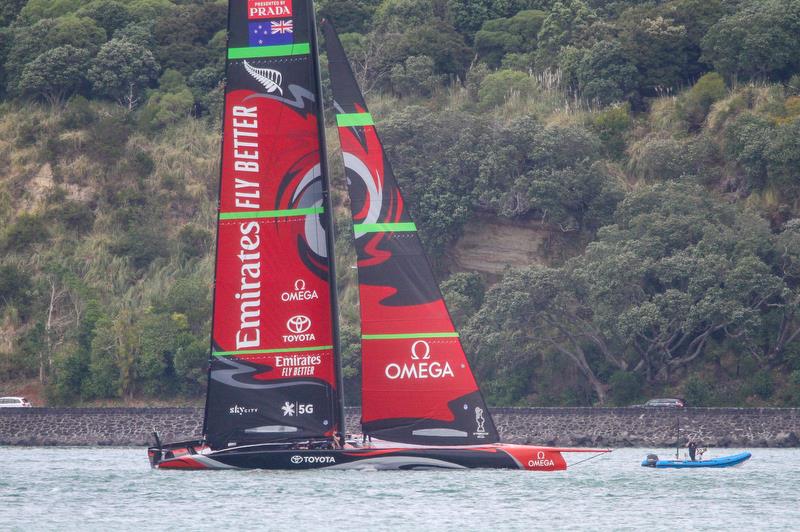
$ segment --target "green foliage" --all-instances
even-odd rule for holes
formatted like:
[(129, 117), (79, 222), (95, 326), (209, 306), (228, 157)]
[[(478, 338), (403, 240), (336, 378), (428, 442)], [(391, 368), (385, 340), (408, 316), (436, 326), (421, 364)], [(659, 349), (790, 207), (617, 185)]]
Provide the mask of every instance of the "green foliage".
[[(382, 131), (383, 139), (408, 203), (421, 232), (421, 236), (429, 255), (436, 261), (440, 258), (449, 244), (460, 235), (461, 229), (472, 212), (472, 193), (482, 155), (480, 147), (486, 144), (487, 134), (484, 122), (469, 115), (446, 112), (435, 115), (435, 120), (431, 120), (431, 112), (425, 108), (409, 106), (383, 122)], [(420, 157), (420, 153), (440, 153), (441, 159)], [(424, 121), (429, 125), (420, 129), (419, 124)]]
[(210, 284), (206, 281), (193, 278), (179, 280), (171, 287), (164, 300), (159, 305), (166, 313), (183, 315), (186, 319), (188, 326), (197, 334), (201, 333), (208, 322), (211, 315)]
[(758, 398), (766, 400), (772, 397), (775, 389), (775, 386), (772, 375), (768, 371), (762, 370), (754, 374), (748, 381), (746, 387), (747, 392), (758, 397)]
[(181, 73), (175, 70), (166, 70), (159, 80), (160, 89), (152, 92), (146, 104), (140, 117), (141, 122), (145, 127), (155, 130), (165, 127), (189, 116), (193, 110), (194, 98)]
[(471, 49), (467, 46), (462, 36), (455, 31), (449, 24), (434, 19), (423, 24), (414, 31), (405, 34), (400, 44), (400, 57), (421, 56), (426, 56), (433, 59), (437, 73), (447, 75), (452, 74), (462, 77), (473, 56)]
[(7, 252), (12, 251), (23, 251), (35, 244), (45, 242), (50, 238), (50, 233), (46, 222), (44, 218), (37, 214), (24, 213), (19, 215), (15, 221), (5, 229), (0, 246)]
[(103, 28), (109, 37), (113, 35), (115, 31), (126, 26), (133, 20), (129, 9), (127, 3), (117, 0), (92, 0), (80, 8), (77, 12), (77, 16), (86, 17), (95, 21), (99, 26)]
[(757, 2), (747, 2), (736, 12), (723, 18), (711, 27), (702, 41), (703, 59), (713, 64), (716, 71), (731, 79), (744, 80), (758, 78), (764, 78), (782, 80), (787, 79), (800, 68), (800, 59), (795, 52), (800, 46), (800, 4), (791, 0), (765, 0)]
[(397, 65), (391, 70), (390, 77), (392, 85), (396, 93), (403, 95), (409, 95), (428, 96), (434, 92), (439, 85), (444, 81), (444, 77), (435, 74), (435, 66), (432, 58), (425, 56), (413, 56), (406, 59), (402, 65)]
[(601, 150), (599, 140), (589, 132), (576, 126), (564, 127), (555, 126), (545, 127), (529, 116), (511, 123), (509, 127), (499, 132), (495, 144), (501, 148), (488, 154), (482, 162), (480, 178), (476, 191), (480, 204), (502, 216), (516, 218), (531, 218), (557, 226), (562, 232), (594, 230), (610, 220), (620, 194), (616, 183), (597, 162)]
[(191, 224), (187, 224), (181, 228), (178, 234), (178, 240), (182, 254), (188, 258), (202, 257), (209, 254), (213, 243), (213, 236), (209, 231)]
[(27, 304), (26, 299), (30, 296), (30, 292), (32, 288), (32, 282), (30, 275), (13, 264), (0, 264), (0, 304), (5, 305), (14, 305)]
[(101, 163), (109, 167), (121, 158), (125, 151), (126, 144), (131, 133), (131, 129), (126, 118), (119, 115), (112, 115), (110, 116), (105, 116), (92, 124), (89, 130), (89, 141), (87, 144), (87, 150), (88, 154)]
[[(451, 275), (441, 286), (487, 397), (499, 404), (559, 404), (626, 403), (645, 394), (682, 391), (692, 404), (799, 404), (800, 386), (790, 376), (799, 368), (800, 232), (797, 221), (800, 196), (800, 75), (797, 1), (672, 0), (653, 2), (586, 0), (320, 0), (317, 5), (337, 27), (366, 94), (424, 244), (439, 274), (458, 269), (449, 256), (468, 220), (500, 218), (541, 238), (537, 262), (482, 278), (473, 272)], [(213, 212), (226, 45), (226, 2), (198, 0), (10, 0), (0, 3), (0, 169), (0, 245), (6, 256), (0, 265), (0, 303), (5, 344), (0, 359), (0, 379), (45, 376), (49, 401), (66, 404), (87, 400), (201, 395), (206, 383), (213, 238), (209, 217)], [(347, 401), (358, 402), (360, 348), (352, 276), (339, 267), (346, 323), (342, 331)], [(336, 252), (352, 262), (348, 238), (339, 237)], [(342, 209), (341, 175), (333, 180), (337, 209)], [(746, 80), (776, 80), (785, 85), (740, 84)], [(53, 295), (51, 327), (45, 329)]]
[(148, 267), (155, 259), (169, 256), (168, 242), (161, 231), (149, 224), (145, 226), (134, 226), (121, 233), (109, 246), (109, 250), (112, 254), (129, 259), (132, 267), (138, 270)]
[(96, 94), (109, 97), (132, 110), (138, 102), (142, 90), (155, 80), (159, 67), (150, 51), (138, 44), (124, 40), (114, 39), (104, 44), (95, 58), (88, 73), (88, 77)]
[(751, 113), (746, 113), (739, 116), (725, 131), (725, 141), (724, 148), (729, 159), (736, 162), (745, 174), (747, 186), (752, 189), (760, 190), (766, 187), (767, 181), (767, 159), (766, 155), (773, 132), (773, 127), (769, 121), (762, 117)]
[(441, 290), (446, 301), (452, 318), (458, 329), (464, 327), (472, 316), (477, 312), (483, 303), (486, 287), (484, 279), (477, 273), (460, 272), (453, 275), (441, 284)]
[(503, 18), (487, 21), (475, 36), (475, 49), (479, 56), (491, 65), (495, 67), (499, 66), (505, 55), (512, 53), (523, 53), (536, 51), (537, 37), (546, 15), (543, 11), (535, 10), (521, 11), (510, 18)]
[(180, 391), (187, 396), (196, 396), (205, 392), (207, 380), (207, 372), (209, 352), (209, 343), (207, 339), (202, 339), (179, 345), (174, 355), (174, 367), (176, 378), (179, 384)]
[(523, 100), (527, 99), (535, 93), (537, 86), (536, 82), (529, 74), (517, 71), (509, 70), (501, 70), (493, 73), (486, 75), (480, 85), (479, 93), (480, 107), (483, 109), (488, 109), (502, 105), (512, 99)]
[(415, 26), (419, 28), (431, 22), (433, 15), (433, 9), (430, 1), (426, 0), (383, 0), (378, 6), (375, 15), (375, 24), (384, 31), (402, 32), (405, 25)]
[(174, 5), (170, 0), (131, 0), (126, 4), (132, 16), (135, 21), (152, 21), (164, 18), (171, 12)]
[(61, 200), (50, 209), (47, 214), (48, 218), (54, 223), (62, 223), (69, 233), (73, 236), (91, 231), (95, 220), (95, 214), (92, 209), (88, 204), (70, 200)]
[(713, 383), (697, 375), (692, 375), (684, 382), (683, 397), (689, 406), (696, 407), (712, 406), (709, 404), (712, 399), (713, 389)]
[(701, 126), (713, 104), (722, 99), (727, 95), (727, 91), (724, 80), (719, 74), (714, 72), (703, 75), (690, 90), (682, 94), (677, 103), (677, 109), (678, 116), (688, 124), (691, 130), (698, 130)]
[(60, 103), (64, 98), (81, 89), (85, 82), (85, 74), (89, 61), (89, 52), (67, 45), (47, 51), (36, 57), (36, 59), (24, 68), (20, 82), (24, 93), (44, 98), (54, 105)]
[(624, 28), (620, 38), (624, 52), (636, 69), (638, 77), (637, 83), (639, 92), (648, 96), (655, 96), (673, 87), (678, 87), (685, 80), (689, 66), (688, 50), (690, 46), (686, 27), (662, 16), (649, 16), (634, 8), (624, 14), (618, 24)]
[(640, 376), (635, 373), (626, 371), (616, 371), (611, 376), (609, 380), (610, 392), (610, 397), (615, 404), (623, 406), (631, 403), (637, 400), (641, 394), (642, 384)]
[(76, 95), (69, 99), (64, 109), (62, 116), (62, 126), (67, 129), (81, 129), (91, 124), (98, 117), (86, 98), (80, 95)]
[(555, 2), (543, 22), (538, 35), (538, 42), (537, 63), (540, 68), (555, 66), (561, 49), (571, 44), (583, 45), (595, 41), (590, 28), (597, 20), (597, 14), (584, 0), (565, 0)]
[(135, 361), (137, 387), (149, 396), (162, 396), (174, 394), (175, 390), (176, 377), (174, 369), (174, 356), (179, 347), (191, 344), (191, 336), (186, 334), (187, 326), (181, 315), (166, 315), (153, 313), (144, 316), (137, 324), (140, 335), (137, 339), (140, 347), (139, 355)]
[(623, 156), (626, 146), (627, 135), (633, 123), (629, 104), (623, 104), (609, 107), (602, 111), (592, 115), (591, 124), (592, 128), (597, 134), (599, 139), (602, 143), (608, 156), (617, 159)]
[(319, 10), (327, 16), (335, 25), (339, 34), (354, 32), (359, 33), (363, 33), (369, 30), (372, 18), (381, 0), (326, 0), (319, 3)]
[(590, 48), (578, 64), (576, 74), (578, 83), (583, 97), (592, 102), (604, 105), (625, 100), (632, 97), (639, 81), (639, 72), (622, 48), (619, 43), (607, 41), (600, 41)]
[(89, 377), (89, 350), (77, 349), (72, 349), (67, 351), (57, 353), (54, 359), (54, 377), (47, 390), (49, 402), (59, 405), (74, 403), (76, 399), (80, 397), (82, 384)]
[(83, 0), (28, 0), (24, 7), (20, 10), (19, 18), (22, 23), (27, 25), (32, 24), (42, 19), (50, 19), (73, 13), (79, 9), (83, 4)]
[(3, 0), (0, 4), (0, 28), (9, 26), (16, 18), (23, 7), (24, 7), (28, 0)]

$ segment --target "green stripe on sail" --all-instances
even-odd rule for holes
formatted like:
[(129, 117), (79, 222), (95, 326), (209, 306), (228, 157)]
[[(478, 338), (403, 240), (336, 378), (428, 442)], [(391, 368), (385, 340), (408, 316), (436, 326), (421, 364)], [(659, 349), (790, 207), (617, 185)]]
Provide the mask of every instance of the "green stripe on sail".
[(399, 334), (362, 335), (362, 340), (384, 340), (407, 339), (416, 339), (439, 338), (458, 338), (459, 334), (456, 332), (444, 332), (440, 333), (421, 333)]
[(354, 224), (354, 231), (357, 233), (367, 233), (390, 232), (416, 232), (417, 228), (413, 222), (407, 222), (405, 223), (386, 223), (364, 224)]
[(283, 217), (304, 216), (324, 213), (324, 207), (314, 207), (299, 209), (264, 211), (243, 212), (223, 213), (219, 215), (220, 220), (232, 220), (255, 219), (276, 218)]
[(232, 60), (239, 59), (250, 59), (270, 57), (295, 56), (306, 55), (310, 54), (310, 43), (296, 43), (288, 45), (279, 45), (256, 47), (230, 48), (228, 51), (228, 58)]
[(233, 351), (225, 352), (214, 352), (213, 355), (218, 357), (255, 355), (266, 354), (291, 353), (296, 353), (318, 351), (332, 350), (334, 346), (316, 346), (312, 347), (278, 349), (254, 350)]
[(351, 113), (347, 114), (339, 114), (336, 116), (338, 128), (339, 127), (368, 126), (373, 126), (374, 122), (370, 113)]

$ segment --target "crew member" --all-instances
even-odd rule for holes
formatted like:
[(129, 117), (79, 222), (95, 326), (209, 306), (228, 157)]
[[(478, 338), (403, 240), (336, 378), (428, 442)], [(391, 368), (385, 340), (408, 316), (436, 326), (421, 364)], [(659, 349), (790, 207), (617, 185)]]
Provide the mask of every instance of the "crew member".
[(688, 442), (687, 446), (689, 451), (689, 456), (691, 460), (692, 461), (696, 461), (697, 442), (696, 443), (693, 439)]

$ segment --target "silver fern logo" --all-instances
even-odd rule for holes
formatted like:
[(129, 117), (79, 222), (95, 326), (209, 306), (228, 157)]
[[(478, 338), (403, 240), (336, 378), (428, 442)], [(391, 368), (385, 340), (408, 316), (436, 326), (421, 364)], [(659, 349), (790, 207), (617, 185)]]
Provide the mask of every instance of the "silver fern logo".
[(276, 70), (265, 68), (256, 68), (244, 61), (243, 64), (246, 71), (271, 94), (277, 91), (282, 97), (283, 93), (280, 86), (282, 82), (282, 74)]

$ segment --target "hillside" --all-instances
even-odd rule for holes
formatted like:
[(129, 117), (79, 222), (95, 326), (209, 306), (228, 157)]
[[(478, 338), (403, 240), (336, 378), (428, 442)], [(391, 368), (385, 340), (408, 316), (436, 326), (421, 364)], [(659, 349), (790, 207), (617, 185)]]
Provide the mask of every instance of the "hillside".
[[(587, 0), (326, 0), (317, 3), (338, 27), (488, 400), (495, 405), (630, 404), (655, 395), (679, 395), (695, 405), (800, 405), (800, 58), (800, 3), (796, 0), (671, 0), (658, 2)], [(0, 393), (38, 393), (51, 404), (193, 403), (204, 391), (208, 353), (225, 38), (225, 2), (194, 0), (12, 0), (0, 3), (0, 364)], [(358, 309), (344, 178), (334, 128), (329, 124), (328, 141), (334, 180), (347, 397), (358, 403)]]

